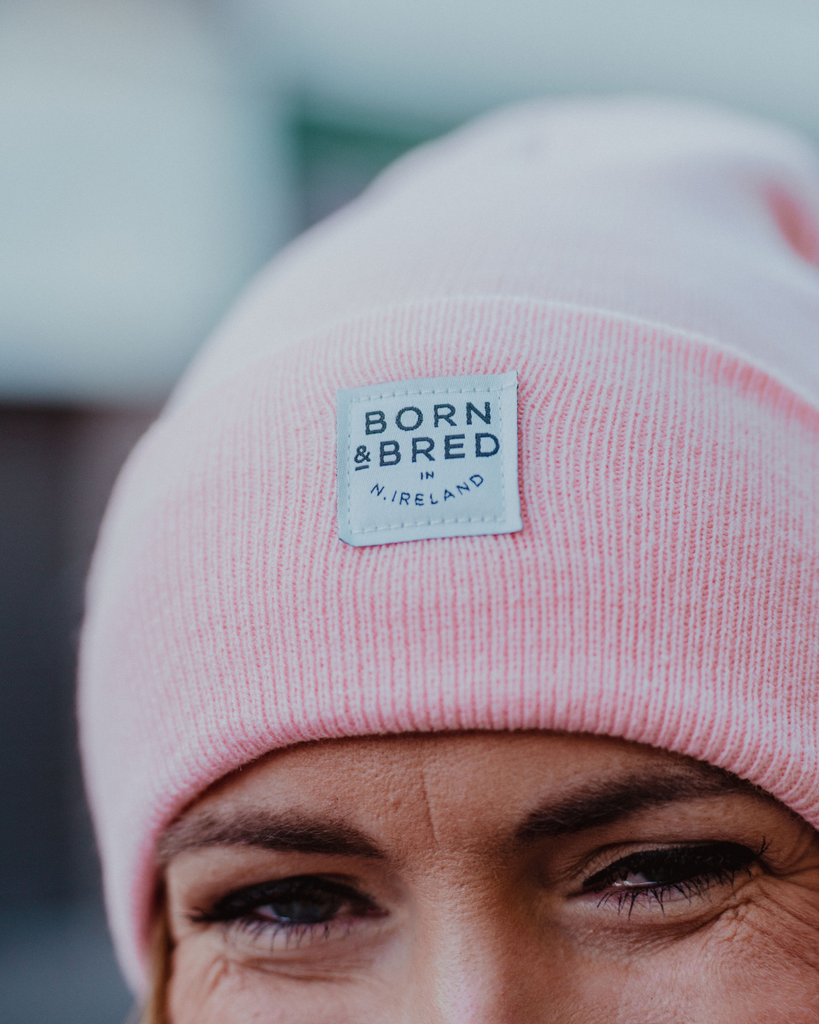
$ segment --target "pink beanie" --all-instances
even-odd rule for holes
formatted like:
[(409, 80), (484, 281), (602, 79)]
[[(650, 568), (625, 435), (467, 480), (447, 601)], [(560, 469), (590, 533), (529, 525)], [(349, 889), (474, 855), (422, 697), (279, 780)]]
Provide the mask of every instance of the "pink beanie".
[(494, 115), (403, 158), (351, 206), (301, 237), (265, 272), (194, 365), (165, 412), (134, 451), (115, 489), (91, 573), (81, 656), (80, 716), (88, 787), (98, 829), (112, 928), (130, 981), (139, 988), (155, 880), (154, 847), (162, 828), (208, 784), (268, 751), (309, 739), (416, 731), (550, 729), (623, 737), (708, 761), (752, 781), (819, 826), (819, 167), (809, 148), (783, 130), (689, 104), (646, 99), (527, 105)]

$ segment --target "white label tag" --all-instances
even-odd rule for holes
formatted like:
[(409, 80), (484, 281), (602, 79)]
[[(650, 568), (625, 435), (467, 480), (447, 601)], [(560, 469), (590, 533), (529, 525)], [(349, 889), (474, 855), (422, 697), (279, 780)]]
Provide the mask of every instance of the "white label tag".
[(340, 539), (356, 547), (422, 539), (510, 533), (522, 530), (518, 484), (517, 433), (517, 375), (514, 371), (503, 374), (414, 380), (338, 391), (338, 511)]

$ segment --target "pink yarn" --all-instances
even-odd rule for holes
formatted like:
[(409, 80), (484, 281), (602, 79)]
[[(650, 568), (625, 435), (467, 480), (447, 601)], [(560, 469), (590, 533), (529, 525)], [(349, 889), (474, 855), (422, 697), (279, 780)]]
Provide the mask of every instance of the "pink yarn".
[[(819, 272), (819, 167), (809, 148), (780, 129), (687, 104), (626, 99), (529, 105), (487, 118), (398, 162), (354, 205), (302, 237), (267, 270), (194, 366), (167, 410), (133, 453), (115, 490), (93, 567), (81, 656), (80, 708), (85, 766), (101, 846), (112, 927), (126, 973), (138, 988), (154, 883), (153, 846), (162, 828), (209, 783), (267, 751), (312, 738), (448, 729), (552, 729), (620, 736), (706, 760), (754, 781), (819, 826)], [(338, 540), (335, 503), (335, 391), (379, 382), (512, 371), (519, 377), (521, 532), (353, 548)]]

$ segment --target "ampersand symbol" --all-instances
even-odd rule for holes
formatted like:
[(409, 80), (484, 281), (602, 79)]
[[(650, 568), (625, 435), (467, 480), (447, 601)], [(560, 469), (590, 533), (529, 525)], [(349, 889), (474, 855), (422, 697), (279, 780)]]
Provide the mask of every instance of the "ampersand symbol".
[(368, 463), (370, 460), (370, 455), (366, 446), (362, 445), (357, 447), (356, 454), (354, 460), (356, 464)]

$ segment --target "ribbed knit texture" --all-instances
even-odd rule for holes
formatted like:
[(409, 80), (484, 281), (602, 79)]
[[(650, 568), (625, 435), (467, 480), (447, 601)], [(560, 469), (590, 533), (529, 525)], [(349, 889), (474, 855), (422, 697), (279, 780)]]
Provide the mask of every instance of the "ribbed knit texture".
[[(819, 170), (808, 148), (781, 130), (687, 105), (634, 100), (526, 106), (482, 121), (399, 162), (360, 201), (301, 239), (267, 271), (197, 362), (168, 409), (133, 454), (116, 489), (94, 563), (81, 656), (81, 722), (86, 771), (102, 852), (113, 929), (128, 977), (138, 986), (154, 881), (153, 844), (164, 825), (212, 781), (269, 750), (306, 739), (444, 729), (554, 729), (619, 736), (703, 759), (759, 784), (819, 826), (819, 273)], [(335, 390), (397, 380), (511, 371), (520, 375), (521, 533), (352, 548), (338, 540), (335, 507)]]

